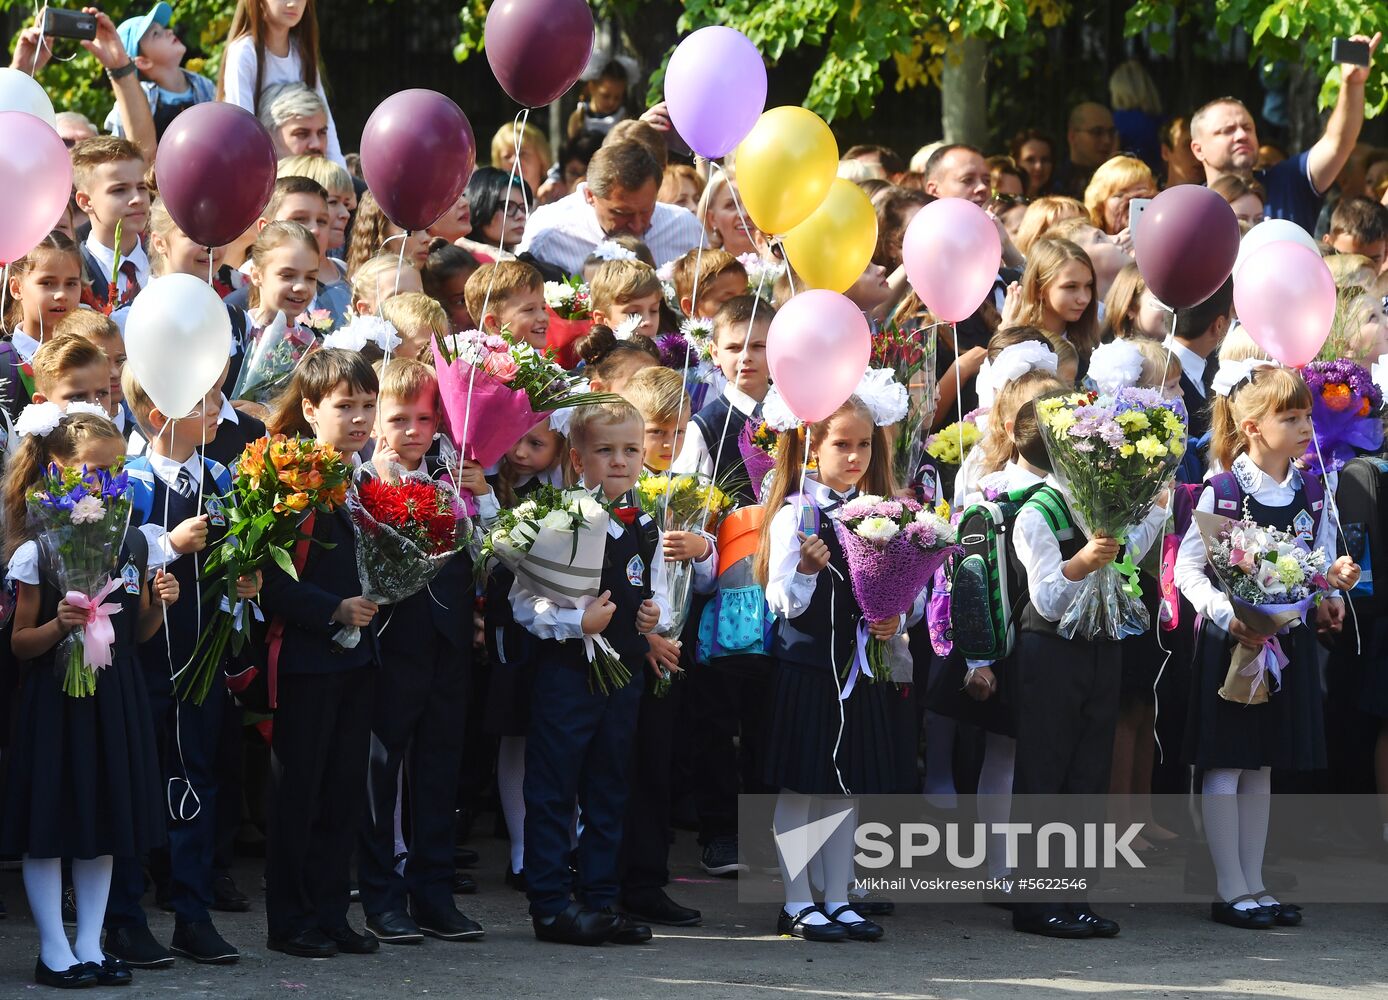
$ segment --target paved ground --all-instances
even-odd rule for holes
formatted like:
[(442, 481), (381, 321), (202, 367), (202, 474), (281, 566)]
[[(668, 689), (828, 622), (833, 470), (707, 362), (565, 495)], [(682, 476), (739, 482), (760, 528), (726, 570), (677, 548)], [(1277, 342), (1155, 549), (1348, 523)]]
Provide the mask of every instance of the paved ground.
[[(483, 922), (489, 934), (480, 942), (390, 948), (370, 957), (344, 956), (317, 962), (290, 958), (265, 950), (262, 898), (248, 915), (219, 915), (219, 927), (244, 953), (238, 966), (208, 968), (181, 961), (170, 971), (139, 973), (126, 997), (295, 998), (386, 998), (428, 996), (499, 998), (658, 998), (662, 1000), (789, 997), (924, 1000), (928, 998), (1061, 998), (1095, 994), (1117, 997), (1280, 997), (1328, 1000), (1388, 996), (1388, 962), (1384, 948), (1388, 906), (1313, 907), (1302, 928), (1250, 933), (1214, 925), (1197, 906), (1152, 906), (1103, 910), (1123, 923), (1123, 935), (1112, 941), (1058, 942), (1015, 934), (1004, 912), (979, 905), (906, 906), (884, 921), (888, 938), (877, 944), (814, 945), (774, 936), (774, 909), (738, 905), (735, 882), (706, 879), (696, 867), (677, 870), (672, 895), (705, 913), (702, 928), (661, 931), (646, 947), (569, 948), (535, 942), (521, 897), (501, 884), (502, 848), (498, 841), (482, 839), (481, 894), (460, 898), (464, 911)], [(17, 873), (0, 873), (0, 892), (9, 904), (11, 918), (0, 923), (0, 998), (36, 996), (31, 977), (37, 943)], [(167, 940), (173, 917), (157, 912), (150, 918), (157, 934)], [(249, 863), (237, 873), (243, 888), (258, 886), (257, 870)], [(696, 858), (692, 844), (680, 844), (676, 858)]]

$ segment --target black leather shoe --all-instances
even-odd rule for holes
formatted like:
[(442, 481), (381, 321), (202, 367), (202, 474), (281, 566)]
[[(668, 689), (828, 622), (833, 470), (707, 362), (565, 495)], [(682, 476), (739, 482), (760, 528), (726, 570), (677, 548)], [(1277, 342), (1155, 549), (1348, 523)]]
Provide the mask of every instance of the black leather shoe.
[(105, 956), (102, 963), (86, 963), (96, 970), (98, 986), (123, 986), (131, 984), (133, 980), (133, 975), (126, 963), (121, 960)]
[(602, 914), (612, 916), (617, 919), (617, 924), (607, 939), (614, 944), (629, 945), (637, 945), (644, 944), (650, 941), (653, 935), (650, 927), (640, 923), (623, 914), (617, 914), (609, 907), (602, 910)]
[(564, 911), (547, 922), (540, 917), (533, 917), (532, 922), (536, 938), (542, 941), (590, 946), (600, 945), (607, 941), (618, 925), (618, 918), (613, 914), (590, 910), (573, 901)]
[(460, 846), (456, 846), (454, 850), (454, 861), (455, 867), (464, 868), (471, 868), (476, 867), (480, 859), (479, 853), (475, 850), (467, 847)]
[(523, 869), (519, 872), (513, 872), (508, 864), (505, 870), (505, 884), (509, 887), (523, 893), (528, 891), (528, 884), (526, 880), (525, 873)]
[(832, 921), (822, 924), (804, 923), (806, 917), (814, 913), (824, 914), (818, 905), (812, 905), (803, 909), (793, 916), (787, 913), (783, 907), (778, 910), (777, 931), (778, 935), (798, 937), (808, 941), (820, 942), (841, 941), (846, 940), (849, 934), (846, 926)]
[(486, 932), (481, 925), (467, 917), (455, 908), (438, 911), (415, 909), (412, 914), (421, 932), (428, 936), (443, 940), (474, 940), (482, 938)]
[(237, 949), (224, 940), (210, 921), (187, 923), (177, 921), (170, 947), (172, 951), (202, 964), (228, 964), (236, 962), (240, 957)]
[(1116, 922), (1098, 915), (1087, 906), (1071, 906), (1070, 911), (1072, 916), (1078, 921), (1089, 926), (1094, 937), (1109, 938), (1117, 936), (1120, 932), (1120, 925)]
[(40, 958), (36, 963), (34, 978), (35, 984), (62, 989), (76, 989), (98, 986), (97, 967), (94, 963), (77, 963), (62, 971), (55, 971), (48, 968)]
[(145, 925), (108, 929), (104, 946), (105, 953), (122, 960), (132, 968), (148, 969), (170, 967), (175, 961), (173, 953), (159, 944)]
[(1264, 909), (1272, 909), (1274, 917), (1274, 923), (1279, 926), (1297, 926), (1301, 924), (1303, 919), (1301, 907), (1294, 904), (1278, 903)]
[(478, 886), (476, 882), (473, 878), (462, 872), (455, 872), (452, 881), (452, 892), (455, 894), (465, 894), (469, 895), (476, 894), (478, 890)]
[(849, 940), (876, 941), (883, 937), (884, 931), (882, 927), (874, 922), (865, 918), (856, 921), (841, 918), (841, 914), (846, 915), (851, 912), (862, 918), (862, 913), (858, 913), (854, 904), (846, 904), (827, 914), (831, 920), (847, 929)]
[(323, 959), (330, 958), (338, 954), (338, 945), (330, 938), (315, 928), (286, 938), (269, 937), (267, 941), (267, 949), (290, 955), (313, 959)]
[(1090, 938), (1094, 936), (1094, 930), (1092, 926), (1077, 919), (1066, 910), (1053, 908), (1029, 906), (1022, 905), (1013, 910), (1013, 928), (1017, 931), (1055, 938), (1070, 939)]
[(1233, 904), (1254, 898), (1250, 896), (1240, 896), (1229, 902), (1217, 901), (1211, 903), (1211, 917), (1216, 922), (1242, 929), (1267, 929), (1274, 924), (1275, 914), (1269, 909), (1258, 907), (1250, 909), (1239, 909)]
[(344, 924), (340, 927), (324, 930), (323, 934), (335, 944), (339, 952), (345, 954), (372, 954), (379, 951), (380, 943), (371, 933), (361, 934), (355, 932), (349, 925)]
[(701, 911), (675, 903), (661, 888), (648, 888), (627, 893), (622, 900), (622, 908), (630, 916), (643, 922), (676, 927), (695, 926), (701, 922)]
[(389, 911), (381, 914), (369, 916), (366, 922), (367, 930), (383, 943), (392, 944), (420, 944), (423, 940), (423, 934), (413, 919), (405, 911)]
[(216, 877), (213, 882), (213, 898), (212, 909), (224, 912), (248, 912), (251, 908), (251, 901), (239, 888), (229, 874), (223, 874)]

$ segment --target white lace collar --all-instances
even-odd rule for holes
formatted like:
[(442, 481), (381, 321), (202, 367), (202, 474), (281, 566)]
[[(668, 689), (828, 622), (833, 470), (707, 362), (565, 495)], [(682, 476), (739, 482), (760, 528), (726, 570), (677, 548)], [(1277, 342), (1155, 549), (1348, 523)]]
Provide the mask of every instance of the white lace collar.
[(1232, 470), (1244, 492), (1248, 494), (1256, 494), (1267, 480), (1268, 485), (1294, 490), (1301, 486), (1301, 475), (1295, 463), (1291, 464), (1286, 478), (1279, 483), (1272, 480), (1270, 476), (1257, 466), (1245, 452), (1239, 455), (1233, 463)]

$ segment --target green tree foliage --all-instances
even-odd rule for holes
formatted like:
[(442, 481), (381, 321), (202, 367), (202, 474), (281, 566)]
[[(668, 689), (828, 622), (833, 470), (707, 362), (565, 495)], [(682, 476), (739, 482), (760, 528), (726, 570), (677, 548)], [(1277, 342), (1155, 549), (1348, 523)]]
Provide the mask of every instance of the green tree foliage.
[[(1149, 43), (1157, 51), (1167, 51), (1171, 42), (1170, 29), (1179, 23), (1195, 23), (1215, 32), (1222, 42), (1229, 40), (1236, 28), (1246, 31), (1252, 44), (1251, 57), (1255, 62), (1267, 64), (1279, 61), (1304, 66), (1325, 81), (1318, 95), (1322, 110), (1334, 104), (1340, 87), (1340, 71), (1330, 56), (1332, 39), (1359, 34), (1369, 36), (1388, 27), (1388, 5), (1378, 0), (1217, 0), (1212, 5), (1206, 0), (1137, 0), (1126, 13), (1125, 31), (1132, 36), (1146, 31)], [(1366, 114), (1373, 118), (1388, 105), (1388, 89), (1384, 86), (1385, 47), (1381, 45), (1374, 59), (1381, 71), (1370, 75), (1366, 88)]]

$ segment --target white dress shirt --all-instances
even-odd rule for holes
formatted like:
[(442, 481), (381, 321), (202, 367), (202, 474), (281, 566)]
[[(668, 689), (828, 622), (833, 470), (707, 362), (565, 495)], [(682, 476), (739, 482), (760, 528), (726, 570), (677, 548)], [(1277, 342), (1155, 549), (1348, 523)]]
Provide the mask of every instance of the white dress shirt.
[(1162, 344), (1181, 362), (1183, 373), (1192, 383), (1203, 399), (1206, 395), (1206, 389), (1203, 378), (1205, 369), (1210, 360), (1202, 357), (1189, 349), (1173, 336), (1168, 336)]
[[(114, 267), (115, 250), (102, 245), (93, 231), (88, 236), (84, 246), (98, 264), (102, 277), (108, 280)], [(141, 288), (145, 287), (151, 279), (150, 262), (142, 245), (137, 241), (134, 249), (122, 255), (122, 269), (127, 261), (135, 266), (137, 279)], [(128, 279), (123, 272), (117, 275), (117, 288), (119, 293), (123, 295), (128, 287)]]
[[(149, 570), (152, 574), (155, 570), (166, 567), (181, 557), (175, 550), (169, 536), (169, 529), (177, 525), (164, 526), (164, 510), (150, 511), (151, 521), (138, 527), (145, 537), (149, 550)], [(199, 489), (202, 479), (202, 458), (196, 451), (187, 461), (180, 463), (170, 458), (150, 452), (147, 456), (152, 473), (170, 489), (174, 488), (181, 470), (187, 468), (195, 489)]]
[[(711, 477), (715, 474), (714, 455), (698, 424), (691, 420), (687, 425), (680, 451), (671, 464), (671, 471), (676, 474), (698, 473)], [(736, 411), (750, 418), (759, 402), (729, 382), (724, 387), (722, 395)]]
[[(801, 541), (799, 537), (802, 509), (799, 503), (787, 503), (774, 515), (770, 531), (770, 548), (767, 585), (765, 589), (767, 604), (777, 616), (788, 619), (799, 617), (810, 604), (822, 575), (838, 572), (831, 565), (813, 576), (799, 572)], [(825, 515), (821, 509), (835, 500), (846, 500), (856, 495), (856, 490), (843, 497), (809, 475), (805, 480), (805, 493), (821, 510), (821, 535), (834, 528), (824, 521), (838, 521), (837, 510)], [(903, 616), (898, 628), (898, 634), (924, 617), (927, 591), (922, 591), (916, 598), (911, 612)]]
[(41, 583), (39, 564), (39, 551), (36, 541), (30, 540), (19, 545), (12, 555), (7, 568), (6, 579), (37, 586)]
[(41, 343), (21, 329), (17, 328), (11, 333), (11, 342), (14, 348), (25, 362), (32, 362), (34, 355)]
[[(1224, 592), (1206, 573), (1207, 553), (1197, 525), (1193, 522), (1182, 540), (1174, 570), (1175, 585), (1196, 611), (1227, 632), (1230, 628), (1234, 617), (1233, 607)], [(1268, 507), (1286, 507), (1292, 503), (1301, 484), (1301, 473), (1294, 465), (1290, 467), (1287, 477), (1279, 482), (1264, 472), (1244, 453), (1234, 460), (1232, 469), (1245, 495)], [(1336, 532), (1329, 512), (1322, 509), (1316, 536), (1311, 548), (1321, 548), (1332, 562), (1336, 553)], [(1201, 493), (1195, 509), (1208, 513), (1222, 513), (1241, 518), (1242, 512), (1215, 511), (1215, 492), (1208, 484)]]
[[(556, 265), (569, 274), (580, 274), (584, 262), (596, 245), (609, 237), (599, 224), (595, 210), (586, 200), (587, 185), (581, 182), (575, 192), (551, 204), (537, 207), (529, 216), (518, 252), (530, 252), (538, 260)], [(693, 213), (680, 206), (657, 202), (648, 229), (639, 237), (650, 250), (658, 265), (674, 260), (699, 246), (704, 237), (704, 230)]]
[[(1039, 510), (1024, 505), (1017, 515), (1013, 535), (1017, 555), (1026, 572), (1030, 601), (1044, 619), (1054, 622), (1059, 621), (1074, 599), (1082, 581), (1072, 581), (1062, 573), (1067, 562), (1061, 555), (1060, 543)], [(1142, 558), (1162, 531), (1167, 517), (1167, 509), (1156, 505), (1142, 523), (1130, 528), (1126, 548), (1136, 562)], [(1059, 485), (1051, 476), (1046, 481), (1059, 490)], [(1077, 524), (1074, 531), (1082, 533)]]
[[(513, 586), (509, 596), (516, 623), (539, 638), (563, 641), (582, 638), (584, 634), (582, 626), (583, 609), (562, 607), (545, 598), (529, 593), (518, 581)], [(668, 593), (668, 577), (663, 556), (663, 532), (658, 532), (650, 579), (653, 600), (659, 608), (659, 618), (656, 630), (667, 627), (672, 619)], [(612, 538), (620, 538), (627, 526), (614, 516), (609, 518), (608, 535)], [(599, 503), (606, 503), (598, 487), (594, 494)]]

